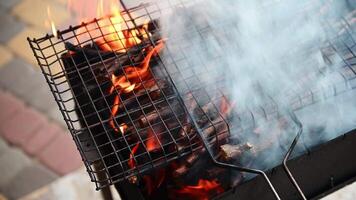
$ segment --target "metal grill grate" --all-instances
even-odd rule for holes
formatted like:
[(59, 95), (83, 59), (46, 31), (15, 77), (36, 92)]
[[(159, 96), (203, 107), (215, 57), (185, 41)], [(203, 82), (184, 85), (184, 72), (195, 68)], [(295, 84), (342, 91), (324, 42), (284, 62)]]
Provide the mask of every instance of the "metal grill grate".
[[(182, 127), (187, 125), (186, 112), (175, 91), (162, 65), (157, 56), (153, 56), (150, 62), (149, 77), (144, 79), (139, 75), (137, 83), (140, 87), (129, 94), (122, 94), (116, 89), (110, 93), (112, 85), (111, 78), (113, 74), (120, 75), (127, 77), (133, 66), (139, 66), (148, 55), (148, 53), (157, 43), (155, 36), (159, 38), (158, 25), (154, 17), (159, 12), (152, 7), (145, 5), (121, 12), (123, 21), (119, 24), (115, 23), (113, 16), (98, 19), (58, 32), (58, 38), (52, 35), (39, 39), (29, 40), (31, 46), (70, 131), (81, 154), (92, 180), (96, 183), (98, 188), (138, 175), (143, 174), (146, 170), (160, 166), (195, 150), (201, 146), (191, 133), (182, 133)], [(101, 46), (116, 41), (108, 41), (107, 37), (119, 30), (108, 31), (105, 26), (121, 26), (123, 31), (129, 31), (138, 27), (142, 28), (143, 24), (147, 20), (151, 20), (140, 37), (140, 43), (136, 40), (132, 48), (125, 47), (108, 51), (103, 51)], [(112, 120), (111, 113), (115, 107), (120, 107), (119, 111)], [(99, 181), (98, 176), (104, 172), (107, 178)], [(148, 142), (156, 145), (153, 150), (148, 148)], [(133, 34), (126, 39), (135, 39)], [(106, 40), (103, 44), (97, 43), (101, 40)], [(114, 101), (116, 97), (120, 98), (119, 102)], [(101, 167), (92, 168), (96, 164)], [(152, 9), (148, 15), (148, 8)], [(126, 129), (124, 134), (119, 133)], [(144, 34), (152, 36), (147, 38)]]
[[(186, 68), (182, 70), (181, 63), (189, 60), (183, 52), (179, 60), (170, 57), (170, 49), (164, 48), (165, 56), (156, 55), (151, 58), (148, 78), (138, 77), (137, 83), (140, 87), (125, 95), (116, 88), (111, 92), (113, 84), (111, 75), (129, 77), (130, 67), (140, 66), (153, 48), (158, 46), (161, 38), (158, 20), (164, 9), (187, 6), (189, 2), (176, 1), (166, 4), (146, 4), (123, 11), (120, 25), (125, 31), (141, 29), (145, 31), (138, 34), (139, 42), (131, 34), (128, 38), (134, 39), (136, 45), (105, 51), (102, 47), (115, 41), (107, 41), (107, 36), (117, 33), (117, 29), (107, 31), (106, 26), (118, 26), (113, 17), (104, 17), (58, 32), (58, 38), (51, 34), (39, 39), (28, 40), (61, 112), (82, 157), (92, 181), (96, 183), (97, 188), (102, 188), (110, 184), (142, 175), (146, 172), (169, 163), (176, 159), (200, 149), (204, 143), (206, 147), (223, 145), (229, 136), (230, 125), (221, 110), (220, 105), (229, 94), (222, 88), (217, 87), (212, 91), (201, 83), (199, 78), (211, 72), (209, 68), (203, 67), (201, 72), (191, 74), (185, 79)], [(329, 87), (324, 91), (291, 91), (286, 97), (291, 99), (293, 110), (301, 109), (320, 100), (316, 98), (321, 92), (326, 98), (356, 88), (356, 48), (354, 28), (344, 18), (338, 26), (332, 25), (332, 29), (340, 33), (330, 39), (325, 46), (325, 59), (337, 55), (341, 66), (335, 70), (335, 83), (330, 83), (331, 93)], [(255, 128), (255, 121), (259, 119), (271, 120), (279, 117), (280, 109), (271, 97), (270, 104), (252, 110), (242, 111), (233, 116), (242, 120), (235, 128), (241, 132)], [(199, 112), (200, 120), (207, 121), (202, 128), (197, 120), (191, 120)], [(112, 118), (112, 110), (118, 107), (120, 108), (117, 114)], [(204, 135), (205, 131), (214, 129), (214, 134)], [(195, 33), (202, 34), (202, 29), (195, 27)], [(207, 112), (213, 112), (216, 117), (213, 120)], [(106, 175), (104, 179), (97, 179), (102, 173)], [(146, 20), (150, 21), (147, 27), (143, 28)], [(219, 56), (211, 59), (219, 63)], [(153, 150), (147, 143), (155, 143)], [(173, 73), (166, 69), (177, 69)], [(296, 144), (291, 144), (290, 152)], [(246, 170), (251, 172), (260, 173), (250, 169)], [(212, 92), (219, 95), (210, 96)], [(214, 80), (214, 84), (222, 80)], [(211, 152), (212, 159), (215, 154)], [(119, 97), (119, 102), (114, 100)]]

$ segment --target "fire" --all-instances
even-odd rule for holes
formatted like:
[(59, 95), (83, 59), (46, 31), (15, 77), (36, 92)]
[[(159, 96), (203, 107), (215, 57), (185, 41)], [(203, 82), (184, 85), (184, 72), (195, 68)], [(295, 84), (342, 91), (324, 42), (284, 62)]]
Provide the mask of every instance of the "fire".
[[(120, 53), (124, 53), (129, 49), (141, 43), (149, 38), (150, 34), (148, 31), (148, 27), (149, 21), (147, 20), (139, 27), (132, 29), (127, 29), (127, 24), (132, 23), (131, 19), (126, 19), (120, 11), (119, 2), (115, 0), (106, 1), (102, 0), (97, 0), (97, 4), (95, 12), (98, 19), (99, 30), (102, 36), (95, 40), (95, 42), (102, 51), (114, 51)], [(141, 81), (146, 80), (150, 77), (149, 69), (149, 65), (152, 57), (156, 55), (163, 47), (163, 41), (159, 41), (155, 47), (147, 48), (142, 50), (142, 54), (148, 52), (142, 63), (138, 66), (127, 66), (123, 67), (123, 72), (119, 75), (112, 74), (111, 77), (112, 86), (109, 91), (109, 94), (116, 94), (113, 105), (111, 109), (111, 116), (108, 124), (117, 132), (125, 133), (127, 129), (122, 123), (119, 127), (115, 123), (114, 119), (120, 109), (120, 102), (121, 104), (120, 95), (123, 94), (128, 94), (138, 89), (142, 88)], [(76, 1), (68, 1), (68, 7), (79, 14), (82, 20), (84, 19), (82, 5), (88, 2), (81, 0)], [(82, 34), (88, 31), (86, 27), (77, 29), (76, 34), (85, 37), (89, 34)], [(108, 6), (110, 9), (110, 14), (106, 16), (103, 15), (106, 13)], [(91, 10), (86, 12), (92, 13), (94, 11)], [(85, 17), (89, 17), (87, 13)]]
[(47, 12), (48, 18), (50, 22), (51, 30), (54, 36), (57, 37), (58, 37), (57, 32), (57, 31), (54, 21), (52, 19), (51, 9), (50, 6), (47, 6)]
[(139, 144), (141, 143), (137, 143), (131, 151), (130, 156), (128, 163), (129, 167), (132, 169), (135, 167), (136, 163), (134, 159), (134, 155), (135, 155), (139, 147)]
[(230, 101), (226, 98), (228, 97), (223, 96), (222, 98), (221, 96), (220, 109), (220, 114), (221, 112), (224, 118), (225, 118), (231, 114), (229, 113), (231, 113), (235, 106), (235, 102), (228, 102)]
[(200, 179), (197, 185), (191, 186), (185, 186), (181, 189), (180, 190), (176, 190), (175, 193), (179, 196), (184, 196), (185, 199), (200, 200), (209, 200), (212, 196), (223, 193), (225, 191), (224, 190), (220, 185), (217, 180), (211, 180), (213, 181), (208, 180)]
[(146, 79), (150, 75), (149, 70), (149, 64), (151, 60), (152, 56), (158, 54), (164, 46), (163, 41), (159, 41), (159, 43), (148, 53), (139, 67), (135, 67), (131, 66), (125, 67), (124, 71), (124, 75), (116, 76), (113, 73), (111, 80), (113, 85), (110, 89), (109, 93), (112, 94), (117, 90), (117, 94), (114, 100), (114, 105), (111, 111), (111, 119), (109, 122), (110, 126), (117, 132), (119, 132), (119, 130), (116, 126), (114, 122), (114, 118), (117, 114), (119, 109), (120, 103), (120, 95), (124, 93), (129, 93), (141, 87), (141, 84), (135, 84), (141, 82), (140, 80)]
[[(80, 17), (80, 21), (86, 21), (87, 18), (95, 13), (98, 20), (99, 31), (103, 36), (95, 41), (101, 50), (106, 51), (114, 51), (124, 53), (130, 48), (138, 44), (142, 43), (143, 40), (148, 38), (150, 34), (148, 32), (148, 20), (145, 21), (143, 25), (139, 28), (133, 29), (128, 30), (127, 24), (133, 23), (129, 19), (125, 19), (120, 11), (119, 2), (116, 0), (105, 1), (103, 0), (97, 0), (96, 11), (88, 10), (83, 10), (82, 5), (88, 3), (85, 1), (72, 1), (68, 0), (68, 7), (76, 12)], [(88, 30), (84, 27), (77, 30), (75, 34), (80, 35)], [(104, 16), (106, 12), (108, 15)]]
[(152, 129), (148, 129), (147, 132), (148, 130), (148, 138), (146, 142), (146, 147), (148, 152), (154, 151), (155, 150), (159, 148), (160, 146), (158, 139), (156, 138), (154, 134)]

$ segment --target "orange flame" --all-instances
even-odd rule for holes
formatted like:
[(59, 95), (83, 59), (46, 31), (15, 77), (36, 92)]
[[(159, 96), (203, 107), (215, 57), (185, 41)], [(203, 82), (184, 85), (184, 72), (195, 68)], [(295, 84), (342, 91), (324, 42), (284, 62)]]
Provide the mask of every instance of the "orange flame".
[(214, 195), (220, 194), (225, 191), (224, 190), (216, 180), (209, 181), (209, 180), (200, 179), (197, 185), (191, 186), (186, 186), (179, 190), (175, 191), (176, 195), (181, 195), (185, 197), (185, 199), (204, 200), (208, 200)]
[(114, 122), (114, 118), (117, 114), (119, 109), (120, 103), (120, 97), (119, 99), (120, 94), (125, 93), (129, 93), (140, 87), (140, 85), (131, 82), (140, 82), (140, 80), (147, 78), (150, 74), (148, 68), (149, 70), (149, 64), (153, 55), (155, 55), (159, 53), (163, 47), (163, 41), (160, 41), (147, 55), (142, 62), (140, 67), (136, 67), (128, 66), (130, 67), (125, 67), (124, 72), (125, 70), (125, 75), (115, 76), (113, 73), (111, 80), (113, 85), (110, 89), (110, 94), (114, 94), (113, 93), (116, 89), (118, 94), (117, 94), (114, 100), (114, 106), (112, 107), (111, 114), (111, 119), (109, 122), (110, 126), (117, 132), (119, 132), (119, 130), (116, 126)]
[(148, 134), (148, 138), (146, 142), (146, 147), (148, 152), (154, 151), (155, 150), (159, 148), (160, 146), (158, 139), (156, 138), (154, 134), (152, 129), (149, 129), (147, 130)]
[[(132, 23), (130, 19), (125, 19), (120, 11), (119, 4), (117, 0), (105, 1), (101, 0), (97, 0), (96, 11), (91, 10), (92, 8), (90, 6), (88, 10), (83, 10), (83, 4), (87, 4), (87, 2), (83, 0), (72, 1), (68, 0), (68, 6), (70, 10), (74, 10), (80, 17), (80, 21), (86, 21), (86, 19), (93, 17), (93, 13), (96, 13), (96, 17), (101, 20), (98, 20), (98, 24), (99, 28), (96, 30), (103, 35), (95, 41), (102, 51), (114, 51), (122, 53), (126, 52), (130, 48), (138, 44), (142, 43), (142, 39), (147, 39), (149, 35), (147, 28), (148, 28), (148, 20), (144, 22), (143, 26), (141, 28), (133, 29), (129, 29), (127, 24)], [(77, 35), (80, 35), (88, 30), (84, 26), (83, 28), (79, 28), (76, 32)], [(84, 37), (88, 34), (84, 34), (80, 37)], [(106, 12), (110, 15), (104, 16)]]
[(221, 96), (220, 109), (220, 114), (221, 112), (224, 118), (225, 118), (230, 115), (230, 114), (234, 108), (235, 106), (235, 102), (230, 103), (228, 99), (226, 98), (228, 97), (223, 96), (222, 98)]
[(130, 154), (130, 158), (128, 162), (128, 166), (132, 169), (135, 167), (136, 163), (134, 157), (139, 147), (139, 144), (141, 143), (137, 143), (132, 150)]

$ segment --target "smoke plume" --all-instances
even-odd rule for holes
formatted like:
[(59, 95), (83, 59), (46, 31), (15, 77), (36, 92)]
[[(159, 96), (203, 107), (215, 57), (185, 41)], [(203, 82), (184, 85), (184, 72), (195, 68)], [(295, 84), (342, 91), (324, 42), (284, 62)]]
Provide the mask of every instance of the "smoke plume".
[[(265, 1), (257, 0), (242, 1), (238, 0), (207, 0), (203, 1), (169, 1), (169, 5), (174, 8), (162, 13), (161, 26), (166, 41), (167, 51), (163, 58), (167, 61), (168, 69), (179, 90), (183, 96), (197, 88), (205, 88), (211, 98), (218, 96), (218, 90), (224, 90), (230, 101), (235, 103), (234, 112), (237, 117), (230, 118), (230, 123), (239, 128), (231, 129), (231, 133), (238, 135), (240, 141), (253, 143), (257, 152), (265, 146), (271, 145), (266, 152), (262, 152), (253, 165), (248, 158), (241, 161), (243, 165), (264, 169), (280, 164), (286, 150), (295, 136), (297, 128), (288, 115), (288, 110), (294, 111), (303, 125), (303, 134), (296, 150), (298, 154), (320, 143), (325, 142), (356, 127), (356, 105), (353, 100), (356, 94), (340, 74), (345, 64), (343, 55), (332, 52), (330, 42), (342, 40), (344, 36), (356, 38), (349, 30), (341, 31), (337, 24), (348, 11), (348, 1), (284, 0)], [(267, 113), (261, 114), (261, 108), (268, 111), (268, 104), (278, 108), (276, 117), (271, 119), (266, 118)], [(319, 102), (309, 106), (299, 105), (301, 98), (304, 103), (311, 99)], [(159, 1), (163, 8), (164, 2)], [(255, 116), (251, 120), (251, 113)]]

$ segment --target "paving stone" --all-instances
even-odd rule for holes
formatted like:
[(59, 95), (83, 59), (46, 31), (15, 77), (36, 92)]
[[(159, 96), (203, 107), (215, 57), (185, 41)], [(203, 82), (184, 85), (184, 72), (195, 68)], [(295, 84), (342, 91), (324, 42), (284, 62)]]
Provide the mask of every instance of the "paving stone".
[[(51, 186), (45, 186), (19, 199), (20, 200), (58, 200), (58, 197), (57, 199), (55, 198), (53, 193), (50, 187)], [(71, 199), (67, 199), (65, 200), (69, 200)]]
[(57, 106), (53, 108), (47, 113), (51, 119), (60, 124), (61, 126), (66, 128), (67, 126), (65, 122), (62, 114), (59, 110), (58, 106)]
[(1, 109), (0, 116), (0, 127), (7, 123), (8, 119), (9, 120), (22, 110), (25, 108), (23, 102), (18, 99), (9, 93), (4, 91), (0, 90), (0, 111)]
[(23, 0), (22, 2), (15, 6), (12, 13), (23, 21), (35, 26), (40, 27), (45, 30), (50, 30), (50, 26), (48, 14), (47, 7), (51, 7), (51, 18), (56, 25), (61, 25), (69, 19), (70, 14), (65, 6), (55, 1), (43, 0)]
[(7, 196), (11, 199), (17, 199), (33, 191), (53, 182), (58, 176), (56, 175), (52, 172), (39, 164), (35, 163), (32, 165), (28, 166), (23, 169), (15, 176), (10, 180), (4, 188), (4, 193)]
[(37, 158), (45, 165), (52, 170), (61, 175), (64, 175), (77, 169), (82, 166), (82, 162), (78, 151), (69, 133), (63, 133), (58, 137), (43, 150)]
[(6, 140), (5, 142), (1, 137), (0, 139), (0, 156), (9, 149), (9, 145), (8, 147)]
[(0, 169), (1, 173), (0, 184), (0, 192), (4, 194), (3, 187), (6, 186), (9, 181), (14, 177), (23, 169), (31, 164), (32, 162), (24, 153), (17, 149), (10, 148), (9, 150), (4, 153), (0, 156)]
[[(37, 64), (37, 62), (29, 45), (27, 39), (27, 37), (34, 38), (39, 38), (44, 36), (43, 31), (37, 28), (38, 29), (31, 27), (27, 27), (20, 32), (11, 39), (7, 44), (13, 52), (30, 63), (38, 69)], [(28, 9), (29, 11), (32, 9)]]
[(0, 70), (0, 84), (5, 88), (9, 90), (17, 95), (23, 98), (26, 94), (31, 93), (33, 88), (37, 88), (40, 86), (35, 86), (36, 81), (33, 81), (37, 79), (38, 78), (33, 78), (37, 76), (38, 76), (38, 72), (35, 71), (31, 65), (27, 63), (20, 59), (13, 59)]
[(49, 123), (51, 124), (47, 124), (40, 129), (33, 137), (29, 139), (27, 143), (22, 146), (22, 149), (28, 154), (32, 156), (35, 156), (39, 154), (42, 150), (46, 148), (46, 146), (52, 142), (58, 135), (62, 133), (62, 129), (58, 125), (54, 123)]
[[(2, 28), (0, 28), (0, 42), (5, 43), (7, 43), (11, 38), (17, 34), (26, 27), (24, 23), (17, 20), (6, 12), (2, 12), (1, 14), (0, 12), (0, 21)], [(8, 0), (5, 2), (12, 2), (12, 0)], [(0, 0), (0, 5), (1, 7), (1, 2), (3, 2), (5, 1), (3, 0), (1, 1)]]
[[(0, 69), (11, 60), (12, 60), (13, 56), (11, 51), (7, 50), (4, 46), (0, 45)], [(1, 36), (1, 32), (0, 34)]]
[[(49, 185), (42, 188), (18, 200), (81, 200), (85, 199), (96, 200), (104, 200), (100, 192), (95, 191), (94, 184), (90, 182), (87, 172), (84, 168), (80, 168), (80, 169), (68, 175), (57, 180)], [(113, 191), (113, 200), (120, 200), (120, 198), (117, 193), (118, 192)]]
[(57, 104), (56, 104), (53, 96), (48, 86), (39, 87), (39, 88), (35, 90), (34, 89), (32, 94), (30, 93), (24, 97), (26, 102), (28, 102), (30, 105), (43, 112), (46, 112), (52, 109), (57, 107)]
[(14, 117), (8, 120), (6, 124), (0, 126), (0, 133), (8, 142), (12, 144), (19, 145), (25, 144), (28, 140), (36, 134), (36, 131), (40, 129), (46, 123), (48, 123), (46, 119), (43, 115), (36, 111), (30, 108), (26, 108), (20, 112)]
[(0, 6), (6, 9), (10, 9), (22, 0), (0, 0)]
[[(10, 91), (23, 99), (32, 106), (41, 111), (46, 112), (51, 109), (58, 106), (55, 103), (55, 102), (48, 86), (40, 72), (34, 70), (30, 65), (23, 61), (19, 59), (14, 59), (1, 70), (0, 77), (0, 84), (4, 87)], [(20, 77), (16, 77), (17, 74), (21, 74)]]

